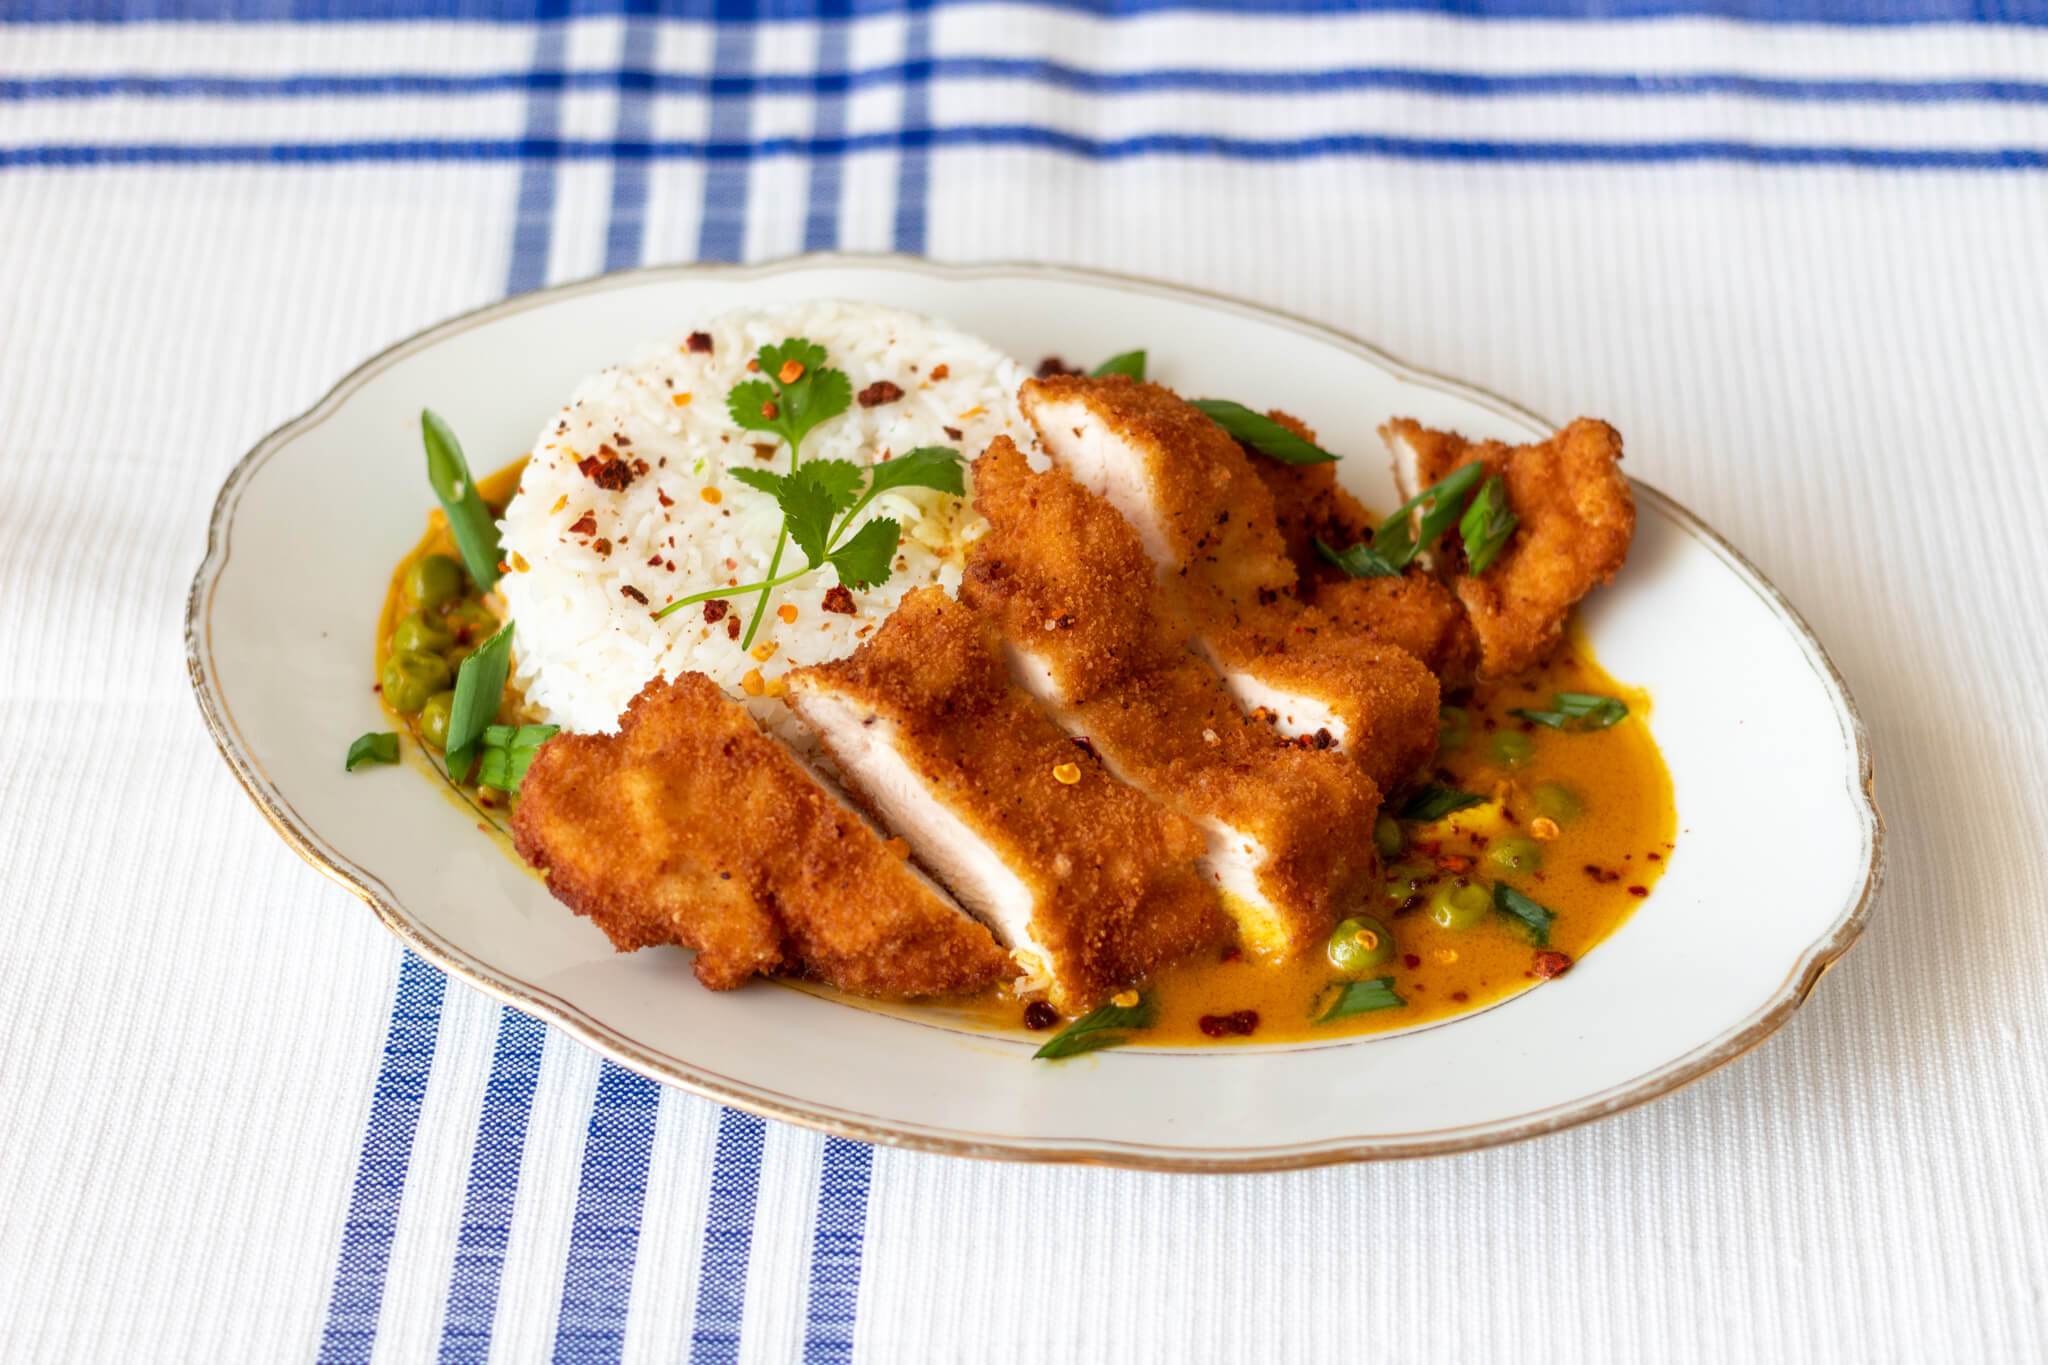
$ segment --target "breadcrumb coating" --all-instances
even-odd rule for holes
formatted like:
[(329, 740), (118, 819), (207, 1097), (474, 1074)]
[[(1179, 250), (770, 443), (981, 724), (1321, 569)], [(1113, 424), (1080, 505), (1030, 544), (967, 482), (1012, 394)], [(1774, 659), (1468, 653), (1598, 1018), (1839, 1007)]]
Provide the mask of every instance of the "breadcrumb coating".
[(695, 974), (709, 989), (732, 989), (756, 974), (798, 974), (869, 997), (917, 997), (970, 992), (1001, 979), (1011, 962), (986, 929), (943, 896), (706, 676), (688, 672), (671, 681), (652, 680), (631, 703), (616, 734), (558, 735), (542, 747), (524, 779), (512, 822), (518, 853), (543, 873), (554, 896), (598, 925), (621, 952), (660, 943), (696, 949)]

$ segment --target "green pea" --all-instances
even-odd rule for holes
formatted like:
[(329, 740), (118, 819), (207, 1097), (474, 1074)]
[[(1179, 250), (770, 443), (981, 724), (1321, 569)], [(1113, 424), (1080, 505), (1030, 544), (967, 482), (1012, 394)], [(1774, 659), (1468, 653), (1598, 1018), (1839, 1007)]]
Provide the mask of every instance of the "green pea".
[(1447, 705), (1440, 708), (1439, 749), (1446, 752), (1462, 749), (1470, 738), (1470, 717), (1465, 708), (1454, 705)]
[(435, 616), (424, 610), (416, 610), (403, 617), (394, 629), (391, 639), (391, 648), (394, 653), (439, 653), (455, 642), (455, 635)]
[(1491, 737), (1490, 746), (1495, 761), (1508, 768), (1519, 768), (1528, 763), (1534, 756), (1535, 744), (1529, 736), (1517, 730), (1501, 730)]
[(464, 642), (473, 647), (497, 632), (499, 621), (477, 598), (469, 597), (458, 602), (446, 612), (446, 622)]
[(461, 566), (455, 559), (441, 555), (426, 555), (412, 562), (407, 569), (404, 582), (405, 594), (422, 608), (436, 608), (460, 595), (466, 580)]
[(384, 700), (399, 713), (409, 715), (419, 712), (434, 693), (448, 688), (452, 676), (447, 662), (435, 654), (393, 651), (385, 661), (380, 678)]
[(1486, 887), (1462, 879), (1441, 886), (1432, 894), (1428, 908), (1429, 917), (1442, 928), (1458, 931), (1469, 930), (1484, 921), (1493, 909), (1493, 896)]
[(1394, 937), (1384, 924), (1369, 917), (1360, 916), (1345, 919), (1336, 926), (1327, 944), (1327, 955), (1330, 962), (1338, 971), (1353, 975), (1361, 975), (1383, 965), (1393, 957), (1395, 949)]
[(1495, 841), (1487, 848), (1486, 859), (1495, 868), (1504, 873), (1525, 873), (1540, 868), (1542, 861), (1541, 849), (1536, 842), (1525, 837), (1513, 836)]
[(1385, 901), (1388, 910), (1398, 910), (1421, 891), (1435, 874), (1434, 866), (1422, 863), (1399, 863), (1388, 869), (1386, 874)]
[(448, 728), (454, 696), (453, 688), (434, 693), (426, 702), (419, 713), (418, 721), (422, 736), (429, 745), (436, 749), (445, 749)]
[(1406, 848), (1406, 837), (1398, 820), (1388, 814), (1382, 814), (1377, 817), (1374, 829), (1373, 838), (1375, 846), (1382, 858), (1391, 859), (1399, 856)]
[(1560, 824), (1565, 823), (1575, 818), (1583, 812), (1583, 804), (1575, 793), (1567, 786), (1553, 782), (1538, 785), (1531, 791), (1531, 801), (1537, 813)]

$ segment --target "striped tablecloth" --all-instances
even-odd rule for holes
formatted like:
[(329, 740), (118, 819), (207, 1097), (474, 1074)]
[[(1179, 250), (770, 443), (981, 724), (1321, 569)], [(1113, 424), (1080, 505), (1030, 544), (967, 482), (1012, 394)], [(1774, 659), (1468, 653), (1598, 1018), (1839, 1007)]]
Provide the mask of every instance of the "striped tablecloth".
[[(672, 1360), (713, 1361), (2038, 1360), (2048, 1353), (2048, 689), (2048, 456), (2048, 10), (2040, 0), (774, 0), (525, 0), (0, 0), (0, 1356), (8, 1360)], [(1893, 865), (1871, 934), (1781, 1038), (1674, 1098), (1587, 1129), (1467, 1158), (1265, 1177), (1187, 1178), (972, 1164), (823, 1139), (660, 1089), (405, 956), (358, 904), (296, 861), (240, 794), (204, 735), (181, 673), (180, 609), (215, 486), (239, 453), (367, 354), (431, 321), (506, 293), (643, 261), (758, 258), (827, 247), (1076, 262), (1183, 280), (1306, 313), (1561, 416), (1595, 411), (1629, 433), (1631, 466), (1729, 532), (1807, 612), (1847, 673), (1874, 731)]]

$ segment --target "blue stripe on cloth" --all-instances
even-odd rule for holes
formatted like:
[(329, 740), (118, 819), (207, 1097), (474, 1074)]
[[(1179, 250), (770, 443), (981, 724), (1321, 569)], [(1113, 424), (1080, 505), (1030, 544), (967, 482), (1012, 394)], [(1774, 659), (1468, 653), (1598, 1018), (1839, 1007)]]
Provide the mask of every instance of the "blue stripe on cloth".
[[(1257, 139), (1161, 132), (1103, 140), (1034, 125), (1002, 124), (866, 133), (830, 140), (782, 137), (739, 143), (668, 140), (633, 145), (557, 139), (488, 140), (430, 139), (347, 141), (323, 143), (58, 144), (0, 147), (0, 170), (173, 165), (327, 166), (370, 162), (508, 161), (535, 158), (578, 160), (618, 157), (739, 163), (772, 156), (820, 157), (905, 148), (1009, 147), (1039, 150), (1105, 163), (1154, 155), (1264, 162), (1349, 158), (1470, 163), (1651, 165), (1714, 162), (1786, 167), (1836, 167), (1881, 170), (2030, 171), (2048, 169), (2048, 147), (1887, 147), (1838, 144), (1764, 144), (1714, 139), (1682, 139), (1659, 142), (1524, 141), (1426, 138), (1363, 132), (1341, 132), (1290, 139)], [(717, 233), (719, 244), (739, 241), (730, 229)]]
[[(904, 87), (899, 142), (901, 147), (897, 184), (897, 197), (893, 233), (893, 249), (906, 254), (923, 255), (926, 247), (930, 156), (929, 145), (918, 138), (919, 131), (930, 128), (931, 93), (929, 83), (916, 83)], [(928, 60), (932, 50), (931, 0), (910, 0), (911, 8), (905, 25), (904, 58), (908, 64)]]
[[(948, 7), (1000, 3), (1059, 12), (1115, 17), (1162, 13), (1316, 16), (1366, 12), (1433, 14), (1485, 19), (1604, 20), (1700, 16), (1769, 23), (1818, 23), (1854, 26), (1945, 23), (2048, 24), (2048, 4), (2040, 0), (937, 0)], [(384, 22), (414, 20), (528, 23), (540, 18), (548, 0), (0, 0), (0, 24), (159, 21), (255, 23), (302, 22)], [(720, 13), (762, 22), (815, 21), (827, 0), (759, 0), (738, 13), (732, 0), (665, 0), (657, 11), (666, 18), (710, 20)], [(570, 13), (576, 17), (613, 17), (640, 10), (640, 0), (571, 0)], [(920, 0), (852, 0), (856, 16), (903, 14), (921, 7)]]
[(621, 1357), (634, 1278), (643, 1203), (661, 1093), (659, 1083), (608, 1060), (602, 1065), (588, 1128), (566, 1263), (553, 1355), (555, 1362), (615, 1362)]
[[(844, 72), (849, 46), (848, 25), (840, 16), (826, 18), (819, 26), (816, 56), (816, 74), (813, 78), (813, 137), (819, 140), (841, 139), (845, 134), (847, 82), (835, 84), (831, 77)], [(839, 157), (824, 156), (813, 159), (809, 169), (803, 247), (805, 251), (829, 250), (839, 245), (842, 190), (842, 166)], [(843, 12), (846, 0), (833, 0)]]
[[(555, 162), (548, 158), (534, 158), (523, 163), (516, 201), (516, 217), (507, 292), (513, 295), (535, 289), (545, 283), (551, 242), (556, 188)], [(536, 142), (555, 139), (560, 130), (560, 90), (536, 86), (530, 90), (526, 104), (524, 140)], [(564, 53), (566, 38), (563, 24), (546, 22), (536, 33), (534, 63), (536, 67), (558, 67)]]
[[(745, 150), (734, 157), (716, 159), (707, 170), (702, 199), (697, 259), (733, 263), (743, 254), (749, 173)], [(712, 142), (728, 141), (738, 149), (752, 146), (743, 140), (751, 133), (751, 105), (744, 94), (713, 95), (707, 131)], [(753, 27), (743, 21), (719, 25), (713, 44), (712, 67), (715, 76), (744, 73), (751, 68), (755, 36)]]
[(497, 1301), (519, 1186), (531, 1108), (545, 1050), (546, 1026), (510, 1007), (501, 1007), (499, 1025), (472, 1153), (467, 1192), (446, 1301), (439, 1355), (442, 1365), (482, 1365), (489, 1357)]
[(803, 1358), (807, 1365), (850, 1365), (860, 1285), (873, 1149), (868, 1144), (831, 1136), (824, 1145), (814, 1230)]
[[(608, 271), (639, 265), (642, 261), (648, 192), (648, 163), (638, 158), (615, 159), (603, 268)], [(615, 140), (623, 144), (645, 140), (652, 131), (651, 88), (647, 82), (637, 78), (635, 64), (655, 56), (658, 33), (652, 18), (636, 12), (627, 21), (622, 32), (615, 121)]]
[(402, 956), (384, 1048), (345, 1223), (318, 1359), (325, 1365), (369, 1361), (377, 1333), (383, 1288), (405, 1188), (412, 1144), (433, 1065), (446, 982), (443, 974), (407, 949)]
[(1982, 78), (1915, 80), (1881, 78), (1761, 76), (1711, 71), (1600, 72), (1564, 70), (1499, 74), (1400, 66), (1348, 66), (1286, 71), (1247, 71), (1186, 67), (1103, 72), (1049, 60), (960, 55), (846, 70), (847, 33), (842, 22), (827, 21), (820, 26), (819, 68), (815, 74), (706, 75), (634, 69), (625, 72), (563, 71), (556, 64), (532, 71), (443, 76), (415, 72), (303, 74), (285, 77), (245, 77), (224, 74), (53, 76), (0, 80), (0, 102), (124, 97), (254, 99), (468, 96), (524, 91), (531, 95), (602, 89), (627, 81), (655, 96), (704, 98), (812, 95), (821, 101), (816, 135), (829, 140), (844, 132), (843, 104), (828, 109), (823, 101), (855, 92), (926, 81), (1015, 81), (1097, 96), (1157, 93), (1200, 93), (1273, 97), (1387, 91), (1465, 98), (1594, 97), (1641, 98), (1723, 96), (1776, 101), (1935, 104), (1964, 102), (2048, 104), (2048, 82)]
[(691, 1365), (731, 1365), (738, 1360), (766, 1126), (761, 1118), (728, 1108), (720, 1113), (709, 1189), (690, 1357)]

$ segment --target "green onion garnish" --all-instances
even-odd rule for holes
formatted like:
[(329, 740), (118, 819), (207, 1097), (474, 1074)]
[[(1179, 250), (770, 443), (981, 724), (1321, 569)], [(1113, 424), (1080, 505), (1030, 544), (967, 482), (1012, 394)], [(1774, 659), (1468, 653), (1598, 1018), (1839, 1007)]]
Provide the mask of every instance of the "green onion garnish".
[(1550, 927), (1555, 917), (1554, 912), (1504, 882), (1496, 882), (1494, 892), (1496, 910), (1527, 927), (1531, 939), (1536, 946), (1542, 947), (1548, 944)]
[(1518, 525), (1519, 519), (1509, 507), (1505, 482), (1501, 476), (1495, 475), (1486, 480), (1467, 507), (1459, 523), (1469, 573), (1476, 576), (1486, 571), (1505, 547)]
[(474, 746), (494, 722), (509, 672), (512, 624), (508, 623), (464, 660), (458, 673), (450, 710), (445, 750), (450, 776), (458, 783), (466, 782), (476, 758)]
[(1130, 1006), (1106, 1004), (1068, 1025), (1033, 1054), (1034, 1059), (1055, 1060), (1122, 1044), (1130, 1040), (1131, 1031), (1150, 1028), (1156, 1019), (1156, 1007), (1150, 999), (1141, 996), (1137, 1004)]
[(1341, 551), (1334, 549), (1318, 536), (1313, 543), (1320, 557), (1344, 571), (1351, 578), (1399, 577), (1401, 571), (1374, 550), (1369, 543), (1361, 542)]
[(395, 764), (399, 761), (399, 741), (395, 732), (367, 732), (353, 741), (348, 750), (345, 761), (345, 771), (351, 772), (362, 763)]
[(1312, 1016), (1312, 1023), (1322, 1024), (1353, 1015), (1387, 1009), (1405, 1007), (1406, 1001), (1393, 990), (1394, 978), (1390, 976), (1337, 983), (1320, 997)]
[(422, 409), (421, 421), (429, 481), (447, 517), (450, 532), (472, 581), (480, 592), (490, 591), (499, 577), (500, 544), (497, 529), (476, 487), (457, 436), (437, 413)]
[(1406, 502), (1383, 522), (1372, 539), (1372, 548), (1397, 569), (1404, 569), (1461, 518), (1461, 500), (1485, 477), (1485, 466), (1475, 464), (1461, 467)]
[(1406, 821), (1430, 822), (1482, 802), (1483, 797), (1435, 782), (1429, 782), (1417, 790), (1400, 809), (1399, 818)]
[(477, 772), (477, 784), (513, 793), (517, 792), (530, 765), (542, 745), (559, 731), (559, 726), (541, 724), (516, 726), (489, 725), (480, 737), (480, 761)]
[(1627, 705), (1619, 699), (1602, 695), (1571, 692), (1561, 692), (1554, 695), (1551, 710), (1512, 708), (1510, 713), (1522, 719), (1557, 730), (1588, 731), (1608, 728), (1629, 715)]
[(1302, 465), (1333, 462), (1337, 456), (1304, 439), (1273, 419), (1230, 400), (1198, 399), (1191, 404), (1206, 414), (1235, 439), (1263, 455), (1289, 465)]
[(1091, 373), (1092, 377), (1105, 377), (1115, 375), (1123, 375), (1139, 382), (1145, 381), (1147, 369), (1147, 353), (1143, 348), (1116, 355), (1096, 367)]

